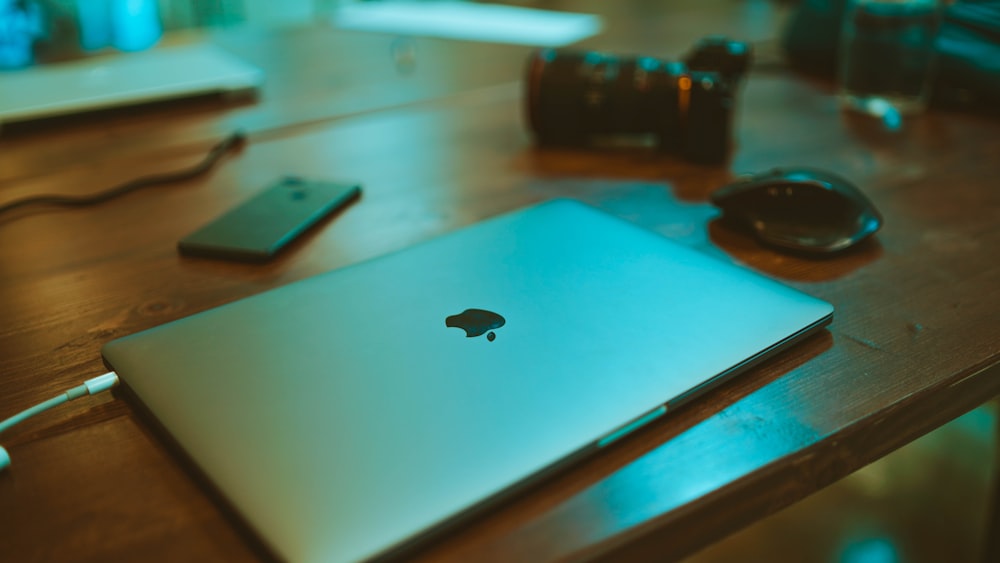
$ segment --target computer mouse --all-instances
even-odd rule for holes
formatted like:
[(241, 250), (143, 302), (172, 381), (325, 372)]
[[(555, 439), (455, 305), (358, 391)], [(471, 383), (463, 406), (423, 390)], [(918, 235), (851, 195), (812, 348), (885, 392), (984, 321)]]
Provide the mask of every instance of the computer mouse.
[(851, 182), (831, 172), (808, 168), (777, 168), (765, 172), (749, 175), (734, 183), (721, 187), (710, 196), (711, 202), (722, 210), (722, 219), (729, 224), (750, 231), (763, 243), (782, 249), (814, 254), (829, 254), (844, 250), (866, 239), (879, 230), (883, 222), (882, 216), (868, 198)]

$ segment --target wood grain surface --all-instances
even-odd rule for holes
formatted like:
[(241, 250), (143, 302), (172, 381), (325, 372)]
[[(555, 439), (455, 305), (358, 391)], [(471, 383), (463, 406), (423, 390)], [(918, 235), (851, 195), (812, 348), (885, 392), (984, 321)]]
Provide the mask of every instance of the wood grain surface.
[[(752, 73), (741, 94), (734, 152), (726, 165), (705, 168), (653, 152), (537, 148), (523, 126), (520, 77), (526, 48), (416, 38), (417, 65), (404, 73), (392, 65), (393, 37), (342, 32), (321, 26), (273, 31), (229, 30), (209, 37), (268, 71), (268, 85), (257, 102), (193, 101), (5, 130), (0, 136), (0, 203), (36, 193), (90, 193), (137, 176), (190, 165), (219, 138), (238, 126), (250, 132), (249, 144), (204, 178), (148, 190), (85, 209), (23, 209), (0, 218), (0, 417), (7, 416), (102, 372), (100, 346), (110, 340), (328, 270), (386, 253), (517, 207), (555, 197), (574, 197), (715, 256), (744, 265), (833, 303), (837, 312), (830, 328), (603, 452), (412, 553), (423, 560), (504, 561), (568, 559), (667, 560), (680, 558), (823, 487), (983, 402), (1000, 392), (1000, 230), (1000, 122), (997, 118), (937, 110), (907, 121), (900, 131), (838, 109), (832, 84), (773, 68)], [(0, 478), (0, 537), (4, 561), (258, 560), (265, 555), (124, 400), (104, 396), (81, 400), (25, 423), (1, 437), (14, 463)], [(862, 187), (886, 218), (877, 238), (848, 253), (822, 260), (779, 254), (720, 224), (706, 196), (735, 175), (782, 165), (810, 165), (837, 171)], [(364, 198), (344, 214), (311, 233), (270, 264), (248, 265), (180, 257), (176, 241), (285, 173), (363, 182)], [(571, 4), (606, 15), (605, 33), (586, 42), (587, 46), (677, 55), (699, 36), (720, 31), (764, 41), (776, 33), (784, 12), (766, 3), (680, 2), (670, 9), (639, 2)]]

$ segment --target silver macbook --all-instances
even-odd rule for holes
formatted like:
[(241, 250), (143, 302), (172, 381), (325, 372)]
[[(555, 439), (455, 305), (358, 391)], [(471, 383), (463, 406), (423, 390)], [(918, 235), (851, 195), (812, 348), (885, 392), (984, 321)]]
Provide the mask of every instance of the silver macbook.
[(159, 47), (147, 51), (90, 57), (74, 61), (45, 65), (0, 73), (0, 124), (22, 121), (212, 93), (253, 91), (261, 85), (263, 76), (261, 71), (213, 45), (201, 43), (177, 46)]
[(582, 456), (609, 445), (748, 365), (830, 322), (831, 305), (576, 202), (557, 200), (498, 217), (384, 257), (320, 275), (106, 344), (104, 358), (186, 454), (276, 555), (290, 561), (355, 561), (395, 552)]

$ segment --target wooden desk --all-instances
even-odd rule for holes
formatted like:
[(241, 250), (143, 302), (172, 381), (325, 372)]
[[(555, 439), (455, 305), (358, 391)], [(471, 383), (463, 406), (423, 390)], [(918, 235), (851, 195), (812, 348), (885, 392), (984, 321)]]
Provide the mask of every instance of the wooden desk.
[[(1000, 391), (1000, 268), (998, 262), (1000, 203), (1000, 120), (935, 110), (895, 132), (838, 111), (830, 85), (775, 71), (752, 75), (741, 97), (736, 149), (727, 167), (701, 167), (656, 154), (538, 149), (522, 127), (518, 78), (524, 49), (418, 40), (418, 49), (441, 53), (435, 73), (413, 75), (414, 90), (389, 71), (339, 98), (321, 95), (338, 90), (281, 64), (284, 50), (314, 43), (388, 42), (392, 39), (320, 30), (220, 36), (221, 43), (304, 87), (266, 90), (259, 105), (228, 109), (203, 101), (0, 136), (0, 201), (42, 192), (87, 193), (145, 173), (185, 166), (234, 125), (249, 125), (251, 144), (207, 177), (170, 187), (155, 188), (88, 209), (27, 211), (0, 218), (0, 412), (4, 417), (102, 372), (99, 347), (112, 339), (327, 270), (373, 257), (516, 207), (557, 196), (576, 197), (692, 246), (772, 276), (835, 304), (837, 317), (828, 331), (769, 361), (625, 441), (465, 526), (424, 550), (426, 560), (510, 561), (588, 558), (659, 560), (681, 557), (832, 482), (989, 399)], [(5, 559), (21, 561), (122, 560), (254, 560), (261, 556), (125, 402), (108, 396), (77, 402), (21, 425), (1, 438), (15, 462), (0, 478), (0, 534)], [(776, 254), (717, 224), (706, 195), (734, 174), (790, 163), (835, 169), (863, 186), (887, 219), (876, 240), (850, 253), (823, 261)], [(174, 251), (177, 239), (289, 171), (306, 176), (359, 179), (367, 189), (360, 203), (268, 265), (252, 266), (182, 258)], [(774, 33), (781, 12), (747, 13), (729, 2), (680, 4), (676, 36), (655, 32), (669, 17), (636, 17), (616, 3), (605, 35), (587, 44), (641, 50), (665, 40), (658, 53), (679, 54), (698, 35), (720, 30), (757, 39)], [(336, 75), (340, 59), (315, 67)]]

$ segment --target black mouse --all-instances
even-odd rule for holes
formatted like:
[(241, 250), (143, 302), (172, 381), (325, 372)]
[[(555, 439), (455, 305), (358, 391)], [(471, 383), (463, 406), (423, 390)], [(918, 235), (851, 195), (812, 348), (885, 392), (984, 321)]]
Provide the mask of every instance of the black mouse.
[(807, 168), (777, 168), (762, 173), (750, 175), (734, 183), (721, 187), (711, 195), (711, 202), (722, 210), (722, 220), (739, 228), (750, 230), (763, 243), (782, 249), (815, 254), (829, 254), (844, 250), (871, 236), (882, 226), (883, 218), (872, 203), (855, 185), (843, 178), (827, 171)]

